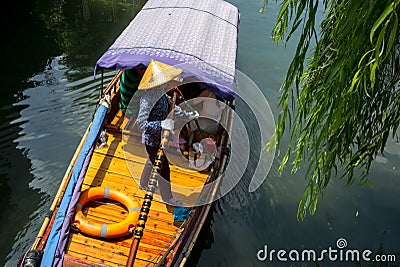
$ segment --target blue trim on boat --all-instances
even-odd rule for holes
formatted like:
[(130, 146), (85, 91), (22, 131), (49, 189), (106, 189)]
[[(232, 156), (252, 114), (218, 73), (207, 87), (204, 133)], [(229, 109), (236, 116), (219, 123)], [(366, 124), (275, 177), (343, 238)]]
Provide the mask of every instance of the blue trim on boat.
[(98, 136), (102, 128), (103, 123), (107, 113), (107, 109), (104, 105), (100, 105), (97, 111), (93, 120), (92, 125), (87, 138), (81, 150), (73, 170), (70, 180), (66, 189), (51, 230), (45, 247), (43, 256), (42, 261), (40, 266), (44, 267), (48, 267), (53, 266), (53, 261), (57, 258), (61, 258), (63, 255), (56, 255), (59, 253), (56, 253), (59, 240), (65, 237), (60, 238), (62, 230), (62, 226), (65, 219), (68, 208), (76, 185), (84, 164), (86, 158), (89, 154), (89, 152), (95, 144)]

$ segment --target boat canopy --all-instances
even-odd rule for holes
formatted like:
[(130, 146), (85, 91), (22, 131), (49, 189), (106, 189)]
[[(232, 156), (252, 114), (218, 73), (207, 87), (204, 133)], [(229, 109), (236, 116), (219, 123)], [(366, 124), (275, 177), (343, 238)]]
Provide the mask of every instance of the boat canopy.
[(121, 34), (97, 62), (95, 72), (100, 69), (110, 69), (114, 70), (134, 68), (143, 65), (147, 66), (152, 59), (183, 69), (183, 77), (194, 77), (199, 81), (212, 85), (214, 93), (223, 99), (232, 100), (235, 95), (234, 85), (237, 50), (237, 38), (239, 18), (239, 12), (236, 7), (222, 0), (149, 0)]

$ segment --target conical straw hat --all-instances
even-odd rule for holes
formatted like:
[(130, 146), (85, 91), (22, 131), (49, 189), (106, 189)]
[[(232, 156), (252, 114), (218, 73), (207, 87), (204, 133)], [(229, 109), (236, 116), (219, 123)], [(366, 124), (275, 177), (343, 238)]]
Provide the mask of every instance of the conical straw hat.
[(138, 87), (139, 90), (145, 90), (157, 87), (177, 78), (179, 74), (182, 74), (182, 69), (174, 67), (169, 65), (152, 59), (149, 64), (144, 74)]

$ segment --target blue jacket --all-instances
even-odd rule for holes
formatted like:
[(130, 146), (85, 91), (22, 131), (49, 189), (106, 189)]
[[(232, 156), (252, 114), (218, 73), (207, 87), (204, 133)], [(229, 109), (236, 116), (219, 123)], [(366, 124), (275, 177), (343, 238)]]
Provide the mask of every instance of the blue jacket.
[[(161, 125), (161, 121), (166, 119), (169, 111), (169, 106), (171, 102), (163, 89), (148, 89), (140, 99), (140, 106), (139, 113), (137, 119), (137, 124), (138, 128), (142, 131), (142, 141), (145, 145), (149, 146), (158, 147), (161, 141), (161, 134), (162, 130)], [(189, 119), (191, 113), (184, 111), (179, 107), (175, 105), (174, 110), (174, 117), (179, 117)]]

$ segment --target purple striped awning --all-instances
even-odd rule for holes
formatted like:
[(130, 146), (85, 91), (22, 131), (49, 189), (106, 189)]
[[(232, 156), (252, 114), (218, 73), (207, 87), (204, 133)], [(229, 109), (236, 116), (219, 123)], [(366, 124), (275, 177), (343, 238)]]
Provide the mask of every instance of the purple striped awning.
[(202, 81), (216, 85), (220, 96), (228, 99), (234, 97), (234, 83), (237, 49), (237, 38), (239, 18), (239, 12), (237, 8), (227, 2), (220, 0), (149, 0), (142, 9), (99, 60), (96, 65), (96, 69), (119, 69), (134, 68), (140, 64), (148, 65), (151, 59), (182, 68), (185, 76), (194, 76)]

